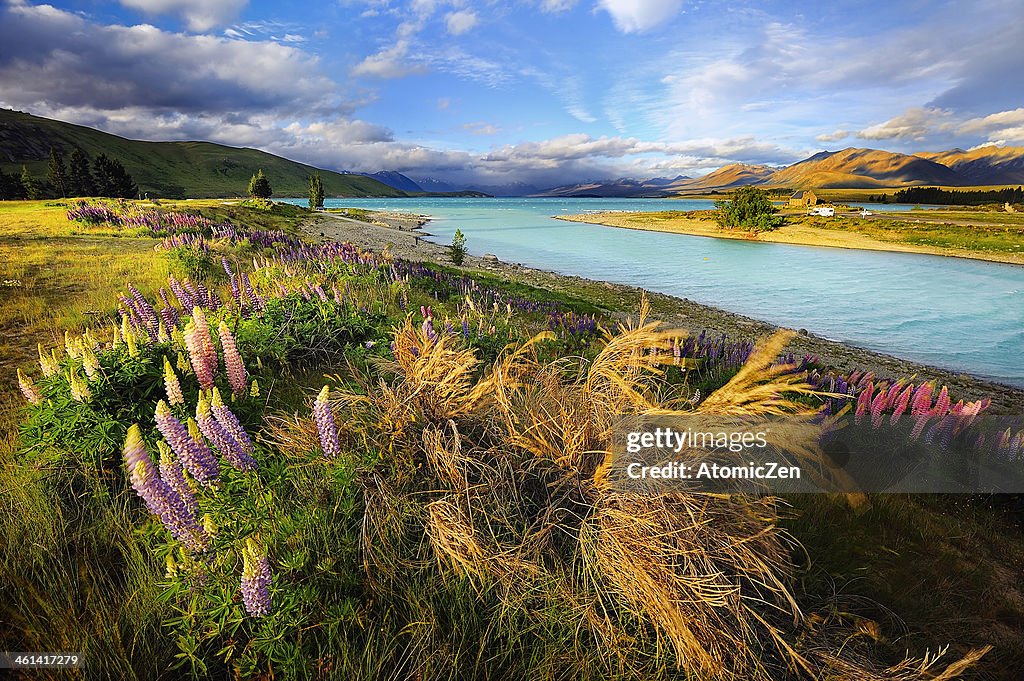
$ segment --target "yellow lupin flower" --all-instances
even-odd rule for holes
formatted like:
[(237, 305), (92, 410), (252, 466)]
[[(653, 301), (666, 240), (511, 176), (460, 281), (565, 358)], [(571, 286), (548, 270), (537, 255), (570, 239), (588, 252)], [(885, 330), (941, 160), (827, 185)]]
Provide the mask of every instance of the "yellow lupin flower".
[(168, 358), (164, 356), (164, 380), (168, 401), (172, 405), (184, 404), (184, 400), (180, 382)]
[(208, 514), (204, 514), (202, 521), (204, 530), (211, 536), (216, 535), (218, 529), (211, 515), (207, 513)]
[(80, 378), (75, 367), (72, 365), (69, 370), (68, 375), (68, 379), (72, 398), (77, 401), (82, 402), (87, 402), (91, 397), (91, 393), (85, 381)]
[(191, 371), (191, 366), (189, 362), (185, 357), (183, 353), (179, 351), (177, 354), (176, 363), (176, 368), (185, 375)]
[(37, 347), (39, 356), (39, 361), (42, 372), (44, 376), (49, 377), (53, 375), (58, 371), (59, 367), (55, 357), (52, 354), (44, 353), (41, 343), (37, 343)]
[(165, 578), (169, 579), (175, 577), (178, 572), (178, 566), (172, 554), (168, 554), (166, 560), (166, 569)]
[(65, 348), (68, 355), (73, 358), (78, 358), (77, 350), (74, 342), (71, 338), (68, 331), (66, 329), (64, 333), (64, 338)]
[(256, 398), (260, 397), (260, 392), (259, 388), (258, 381), (254, 378), (250, 387), (249, 393), (251, 397)]
[(139, 350), (135, 335), (131, 328), (128, 328), (126, 333), (123, 329), (122, 333), (127, 346), (130, 357), (134, 358), (139, 356)]
[(80, 347), (83, 368), (88, 378), (92, 379), (99, 373), (100, 367), (98, 358), (92, 348), (83, 343)]
[(113, 329), (111, 347), (113, 349), (117, 349), (122, 343), (120, 332), (118, 327), (114, 325)]
[(131, 330), (131, 326), (127, 315), (122, 315), (121, 320), (121, 336), (126, 339), (129, 334)]
[(170, 342), (170, 338), (167, 332), (166, 327), (163, 321), (161, 320), (158, 325), (157, 340), (160, 343), (166, 343)]

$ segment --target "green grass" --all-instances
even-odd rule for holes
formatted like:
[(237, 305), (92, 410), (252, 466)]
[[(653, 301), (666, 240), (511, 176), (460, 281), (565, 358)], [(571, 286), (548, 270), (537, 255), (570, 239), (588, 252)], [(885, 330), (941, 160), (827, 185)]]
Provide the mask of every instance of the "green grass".
[[(157, 678), (173, 660), (175, 643), (160, 626), (170, 612), (158, 597), (163, 568), (134, 526), (136, 519), (120, 499), (95, 493), (104, 486), (85, 475), (67, 484), (51, 470), (27, 465), (13, 455), (14, 428), (22, 415), (12, 394), (14, 367), (34, 363), (36, 340), (50, 344), (63, 328), (77, 329), (114, 312), (116, 295), (129, 280), (149, 295), (164, 281), (172, 266), (154, 247), (156, 240), (67, 223), (63, 207), (39, 202), (0, 203), (0, 279), (20, 282), (0, 290), (0, 395), (9, 405), (0, 411), (0, 546), (20, 548), (0, 552), (0, 647), (81, 650), (109, 661), (110, 673), (120, 678)], [(997, 648), (981, 667), (994, 678), (1010, 680), (1024, 662), (1024, 599), (1017, 577), (1024, 572), (1024, 532), (1005, 513), (978, 500), (943, 497), (875, 496), (869, 509), (854, 512), (839, 499), (807, 496), (790, 500), (798, 514), (785, 524), (805, 546), (811, 563), (802, 576), (803, 595), (848, 617), (879, 621), (884, 644), (896, 659), (908, 648), (917, 653), (952, 641), (959, 650), (992, 642)], [(563, 290), (546, 290), (488, 275), (473, 275), (483, 284), (499, 286), (512, 293), (561, 302), (582, 312), (632, 312), (635, 299), (594, 281), (566, 284)], [(476, 606), (466, 584), (447, 585), (455, 604), (446, 612), (453, 619), (432, 624), (432, 637), (444, 641), (443, 625), (451, 628), (458, 650), (470, 649), (476, 637), (494, 636), (494, 626)], [(294, 232), (306, 211), (285, 207), (265, 212), (209, 200), (175, 204), (217, 219)], [(282, 406), (304, 410), (302, 384), (323, 380), (313, 367), (264, 386)], [(374, 640), (371, 623), (389, 627), (391, 613), (361, 624), (353, 636), (368, 636), (365, 650), (401, 654), (394, 641)], [(507, 651), (494, 650), (493, 640), (483, 654), (502, 658), (490, 671), (520, 668)], [(419, 608), (440, 608), (425, 595), (429, 584), (409, 592)], [(531, 654), (530, 638), (521, 632), (518, 644), (525, 655)], [(403, 634), (413, 640), (422, 633), (414, 627)]]
[(38, 178), (44, 177), (50, 147), (61, 149), (67, 158), (75, 147), (80, 147), (94, 158), (101, 152), (120, 161), (137, 182), (141, 191), (155, 197), (231, 197), (245, 195), (251, 177), (261, 167), (269, 178), (276, 197), (302, 197), (307, 195), (307, 178), (314, 172), (319, 172), (328, 197), (379, 196), (405, 196), (404, 193), (368, 177), (322, 170), (255, 149), (231, 147), (207, 142), (149, 142), (130, 140), (89, 128), (0, 108), (0, 126), (6, 129), (0, 145), (0, 170), (19, 173), (23, 163)]

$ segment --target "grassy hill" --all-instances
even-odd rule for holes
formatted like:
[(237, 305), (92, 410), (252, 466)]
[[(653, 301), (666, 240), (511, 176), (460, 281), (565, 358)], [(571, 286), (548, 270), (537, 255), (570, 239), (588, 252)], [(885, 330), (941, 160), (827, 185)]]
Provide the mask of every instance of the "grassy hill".
[[(271, 180), (275, 197), (305, 196), (307, 178), (317, 168), (254, 149), (233, 147), (207, 142), (152, 142), (131, 140), (89, 128), (9, 110), (0, 110), (0, 170), (17, 173), (24, 164), (39, 178), (45, 175), (50, 147), (60, 149), (67, 157), (75, 147), (80, 147), (92, 157), (104, 153), (122, 163), (143, 191), (154, 197), (182, 197), (205, 198), (236, 196), (245, 193), (251, 175), (261, 167)], [(397, 197), (406, 194), (372, 178), (361, 175), (319, 170), (328, 197), (349, 197), (372, 196)]]

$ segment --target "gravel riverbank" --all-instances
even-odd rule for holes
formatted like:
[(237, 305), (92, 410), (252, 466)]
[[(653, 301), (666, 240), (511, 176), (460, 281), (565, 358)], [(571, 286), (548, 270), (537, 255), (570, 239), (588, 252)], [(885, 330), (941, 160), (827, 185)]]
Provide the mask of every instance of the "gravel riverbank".
[[(794, 352), (816, 355), (825, 365), (843, 372), (855, 369), (870, 370), (882, 378), (915, 376), (915, 381), (930, 380), (948, 386), (954, 398), (967, 400), (988, 397), (992, 399), (991, 414), (1024, 414), (1024, 390), (964, 374), (925, 365), (823, 338), (801, 330), (789, 345)], [(398, 258), (451, 265), (447, 247), (424, 240), (429, 235), (420, 229), (427, 221), (427, 216), (395, 213), (375, 213), (372, 223), (345, 217), (334, 213), (320, 213), (303, 227), (305, 237), (314, 240), (349, 241), (362, 248), (377, 251), (387, 249)], [(467, 254), (463, 269), (488, 272), (510, 280), (576, 296), (613, 311), (613, 316), (625, 316), (621, 311), (634, 309), (641, 293), (636, 287), (597, 281), (571, 275), (563, 275)], [(764, 336), (778, 329), (775, 325), (688, 300), (648, 291), (654, 314), (667, 324), (696, 332), (706, 329), (739, 339)]]

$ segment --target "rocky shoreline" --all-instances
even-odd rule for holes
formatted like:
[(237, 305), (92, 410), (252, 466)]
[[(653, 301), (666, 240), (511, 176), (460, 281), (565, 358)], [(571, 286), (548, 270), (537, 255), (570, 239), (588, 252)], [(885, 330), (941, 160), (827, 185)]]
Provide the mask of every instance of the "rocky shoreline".
[[(793, 352), (818, 356), (824, 364), (837, 371), (870, 370), (881, 378), (914, 377), (914, 381), (934, 381), (949, 388), (955, 399), (973, 400), (988, 397), (992, 399), (991, 414), (1024, 414), (1024, 390), (965, 374), (926, 365), (826, 339), (800, 329), (788, 346)], [(388, 250), (395, 256), (403, 259), (451, 265), (448, 247), (427, 241), (422, 237), (431, 236), (420, 229), (430, 218), (421, 215), (390, 213), (374, 215), (375, 224), (332, 213), (320, 213), (302, 227), (307, 239), (348, 241), (362, 248), (378, 251)], [(509, 280), (576, 296), (611, 310), (629, 310), (634, 308), (643, 290), (632, 286), (596, 281), (573, 275), (564, 275), (501, 261), (495, 257), (467, 255), (463, 266), (465, 270), (490, 273)], [(778, 330), (778, 326), (706, 305), (664, 294), (647, 292), (656, 317), (669, 325), (697, 332), (704, 329), (736, 338), (762, 337)], [(619, 312), (612, 315), (622, 317), (624, 313)]]

